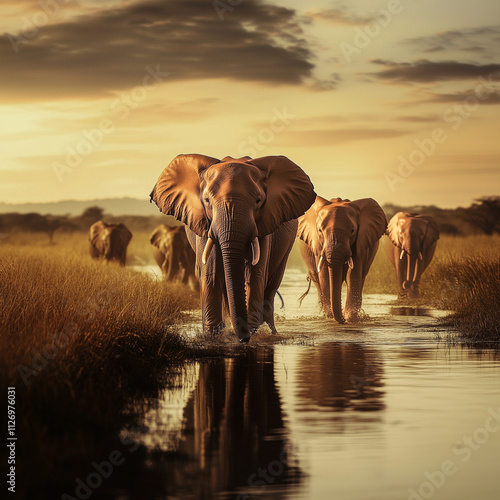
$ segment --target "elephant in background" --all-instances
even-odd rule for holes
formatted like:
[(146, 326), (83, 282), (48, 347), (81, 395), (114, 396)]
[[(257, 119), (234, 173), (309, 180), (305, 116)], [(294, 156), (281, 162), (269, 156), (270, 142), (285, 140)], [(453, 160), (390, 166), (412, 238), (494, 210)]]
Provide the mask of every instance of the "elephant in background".
[(101, 220), (93, 224), (90, 228), (89, 240), (90, 244), (90, 254), (92, 258), (105, 260), (109, 262), (113, 260), (118, 262), (121, 266), (125, 266), (127, 247), (133, 235), (123, 223), (116, 224), (110, 223), (106, 223)]
[[(380, 238), (385, 232), (387, 224), (384, 212), (377, 202), (370, 198), (352, 201), (335, 198), (329, 201), (317, 195), (315, 203), (299, 220), (298, 237), (303, 243), (300, 248), (309, 272), (309, 279), (316, 285), (322, 310), (328, 318), (334, 317), (336, 321), (342, 324), (347, 321), (353, 322), (358, 321), (362, 303), (362, 291), (366, 276), (377, 252)], [(347, 297), (344, 312), (342, 310), (342, 283), (347, 281)]]
[(198, 289), (198, 281), (195, 275), (195, 255), (188, 240), (184, 226), (179, 226), (171, 227), (161, 223), (152, 233), (150, 237), (150, 242), (153, 247), (153, 255), (166, 280), (175, 282), (178, 281), (184, 284), (189, 284), (192, 289)]
[(398, 288), (398, 297), (405, 297), (414, 298), (418, 297), (421, 276), (432, 260), (439, 237), (439, 228), (433, 216), (425, 216), (415, 213), (397, 212), (390, 221), (386, 233), (393, 244), (386, 247), (387, 254), (395, 268)]
[(247, 157), (236, 159), (228, 156), (221, 160), (198, 154), (178, 155), (163, 171), (149, 196), (164, 214), (172, 215), (185, 224), (189, 241), (196, 254), (196, 271), (199, 279), (204, 332), (219, 333), (224, 326), (222, 312), (224, 303), (228, 308), (231, 322), (240, 342), (248, 342), (251, 334), (265, 321), (274, 333), (274, 298), (282, 279), (289, 253), (293, 245), (297, 229), (297, 218), (309, 208), (316, 196), (309, 178), (300, 167), (284, 156), (271, 156), (254, 159)]

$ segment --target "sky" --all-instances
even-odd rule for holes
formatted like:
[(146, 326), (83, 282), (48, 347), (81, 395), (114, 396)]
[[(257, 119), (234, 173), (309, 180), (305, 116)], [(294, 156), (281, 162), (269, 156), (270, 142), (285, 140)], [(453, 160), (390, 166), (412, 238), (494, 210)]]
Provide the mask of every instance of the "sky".
[(1, 0), (0, 11), (0, 201), (14, 203), (129, 197), (149, 199), (149, 194), (163, 168), (179, 153), (198, 153), (215, 157), (285, 155), (303, 168), (310, 177), (319, 196), (355, 199), (372, 197), (381, 204), (466, 206), (482, 195), (500, 195), (500, 2), (496, 0), (363, 0), (340, 1), (256, 0)]

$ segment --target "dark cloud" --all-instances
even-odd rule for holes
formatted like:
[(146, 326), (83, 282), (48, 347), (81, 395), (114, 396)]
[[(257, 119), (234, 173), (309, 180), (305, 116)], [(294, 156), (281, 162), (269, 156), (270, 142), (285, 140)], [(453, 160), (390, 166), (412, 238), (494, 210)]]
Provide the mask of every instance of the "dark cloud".
[(450, 30), (433, 35), (413, 38), (407, 40), (405, 42), (417, 47), (421, 51), (429, 53), (460, 51), (460, 52), (471, 53), (482, 56), (489, 56), (496, 57), (498, 54), (498, 46), (500, 42), (500, 26), (486, 26), (459, 30)]
[(81, 16), (73, 20), (39, 27), (36, 36), (20, 45), (18, 53), (13, 50), (8, 34), (0, 35), (0, 90), (12, 99), (46, 99), (66, 97), (96, 96), (141, 85), (147, 66), (169, 73), (168, 81), (208, 78), (218, 78), (274, 84), (299, 84), (312, 77), (311, 53), (294, 10), (266, 4), (259, 0), (247, 0), (225, 12), (221, 20), (211, 0), (143, 0)]
[(423, 83), (471, 79), (482, 77), (487, 78), (491, 75), (495, 75), (500, 74), (500, 64), (491, 64), (479, 65), (454, 61), (442, 61), (434, 62), (426, 59), (422, 59), (411, 63), (400, 63), (382, 60), (373, 60), (372, 63), (383, 67), (380, 71), (369, 74), (381, 80), (398, 83), (410, 83), (414, 82)]
[[(444, 103), (458, 103), (462, 102), (471, 97), (477, 97), (475, 90), (469, 90), (464, 92), (448, 93), (434, 93), (427, 99), (421, 102)], [(500, 92), (499, 91), (495, 92), (491, 92), (489, 95), (485, 94), (484, 97), (480, 92), (479, 97), (482, 104), (488, 104), (493, 105), (500, 104)]]

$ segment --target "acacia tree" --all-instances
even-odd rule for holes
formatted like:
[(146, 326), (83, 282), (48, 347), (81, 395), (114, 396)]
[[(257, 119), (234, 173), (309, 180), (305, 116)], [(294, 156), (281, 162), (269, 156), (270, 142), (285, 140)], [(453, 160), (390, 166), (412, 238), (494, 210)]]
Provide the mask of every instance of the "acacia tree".
[(467, 210), (466, 215), (466, 219), (468, 222), (482, 230), (485, 234), (490, 235), (494, 234), (496, 232), (500, 233), (500, 196), (486, 196), (474, 200), (474, 203)]

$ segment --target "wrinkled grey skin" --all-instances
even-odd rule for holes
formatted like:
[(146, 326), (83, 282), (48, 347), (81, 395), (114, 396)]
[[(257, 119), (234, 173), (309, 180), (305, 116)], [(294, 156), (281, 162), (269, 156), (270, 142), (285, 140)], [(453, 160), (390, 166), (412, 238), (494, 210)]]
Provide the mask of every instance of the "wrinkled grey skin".
[(386, 233), (392, 244), (386, 245), (386, 252), (395, 269), (399, 297), (417, 298), (419, 294), (419, 286), (422, 275), (432, 260), (439, 237), (439, 228), (433, 217), (420, 215), (416, 213), (397, 212), (389, 223)]
[(125, 266), (127, 248), (133, 234), (127, 229), (125, 225), (121, 223), (117, 224), (109, 224), (102, 221), (98, 221), (91, 226), (89, 237), (90, 249), (89, 247), (91, 257), (95, 259), (101, 259), (109, 262), (114, 261), (118, 262), (121, 266)]
[(177, 156), (160, 176), (151, 194), (151, 198), (163, 213), (173, 216), (186, 224), (188, 238), (196, 254), (196, 266), (199, 279), (204, 330), (215, 334), (224, 327), (222, 309), (226, 303), (233, 328), (241, 342), (248, 342), (250, 335), (265, 321), (274, 332), (274, 298), (282, 279), (288, 256), (294, 241), (297, 227), (296, 218), (304, 213), (314, 200), (315, 194), (308, 176), (295, 164), (285, 157), (275, 156), (252, 159), (248, 157), (236, 159), (227, 157), (222, 160), (197, 154)]

